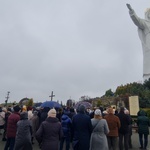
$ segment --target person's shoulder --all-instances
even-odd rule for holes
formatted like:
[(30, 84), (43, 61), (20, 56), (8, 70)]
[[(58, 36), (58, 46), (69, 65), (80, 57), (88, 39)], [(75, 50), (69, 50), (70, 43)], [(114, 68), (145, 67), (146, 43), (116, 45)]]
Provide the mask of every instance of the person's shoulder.
[(111, 117), (109, 116), (111, 115), (107, 114), (102, 117), (105, 119)]
[(119, 119), (118, 115), (113, 115), (114, 118)]
[(101, 121), (106, 122), (106, 119), (102, 118)]
[(41, 125), (42, 126), (46, 125), (47, 123), (48, 125), (48, 121), (46, 120), (42, 122)]
[(20, 114), (19, 113), (15, 113), (14, 116), (16, 118), (20, 119)]
[(91, 117), (89, 115), (85, 113), (84, 115), (88, 117)]
[(120, 122), (120, 120), (118, 116), (114, 115), (114, 121), (119, 122)]
[(9, 118), (19, 117), (21, 116), (17, 113), (11, 113), (9, 116)]
[(91, 117), (89, 115), (85, 114), (84, 113), (84, 117), (89, 120), (91, 120)]

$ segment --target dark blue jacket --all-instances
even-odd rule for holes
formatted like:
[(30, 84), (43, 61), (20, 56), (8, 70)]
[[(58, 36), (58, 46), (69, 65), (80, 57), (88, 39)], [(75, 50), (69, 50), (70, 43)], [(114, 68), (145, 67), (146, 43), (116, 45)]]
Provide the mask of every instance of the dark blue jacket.
[(71, 130), (72, 122), (68, 115), (64, 114), (63, 113), (61, 120), (62, 130), (63, 128), (63, 133), (64, 137), (72, 136), (71, 135)]

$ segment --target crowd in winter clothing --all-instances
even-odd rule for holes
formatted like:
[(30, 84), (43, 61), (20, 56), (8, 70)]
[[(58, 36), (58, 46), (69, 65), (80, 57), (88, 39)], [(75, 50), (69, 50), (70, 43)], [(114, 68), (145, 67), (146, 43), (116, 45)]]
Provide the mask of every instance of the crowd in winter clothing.
[[(47, 107), (39, 109), (41, 110), (30, 107), (25, 106), (21, 107), (17, 105), (12, 108), (8, 107), (7, 109), (0, 107), (0, 131), (3, 135), (1, 140), (6, 141), (4, 150), (32, 150), (35, 140), (37, 141), (41, 150), (64, 150), (62, 149), (70, 150), (71, 147), (75, 150), (120, 150), (132, 148), (132, 119), (128, 110), (123, 107), (120, 108), (119, 112), (115, 111), (113, 108), (109, 107), (105, 110), (101, 108), (95, 108), (94, 110), (86, 109), (84, 105), (80, 105), (75, 111), (73, 108), (55, 109), (51, 109)], [(149, 126), (150, 126), (149, 119), (144, 111), (140, 110), (137, 115), (137, 123), (138, 127), (139, 141), (140, 149), (146, 149), (148, 144)]]

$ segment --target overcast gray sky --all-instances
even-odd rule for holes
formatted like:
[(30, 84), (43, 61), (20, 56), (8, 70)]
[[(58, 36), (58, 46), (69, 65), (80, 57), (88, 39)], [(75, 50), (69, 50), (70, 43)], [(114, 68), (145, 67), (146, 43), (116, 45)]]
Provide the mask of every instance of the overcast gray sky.
[(50, 100), (49, 96), (53, 90), (55, 95), (54, 100), (59, 100), (64, 102), (68, 99), (71, 98), (78, 101), (81, 96), (98, 97), (102, 96), (108, 89), (116, 90), (117, 86), (124, 84), (135, 82), (141, 82), (143, 79), (142, 75), (143, 71), (143, 59), (142, 50), (136, 27), (130, 19), (126, 3), (130, 3), (139, 17), (144, 18), (144, 10), (150, 6), (149, 0), (128, 1), (118, 0), (113, 1), (107, 0), (41, 0), (27, 0), (23, 1), (15, 0), (0, 0), (0, 84), (0, 103), (4, 102), (7, 92), (10, 91), (10, 95), (9, 102), (18, 101), (24, 97), (33, 98), (34, 102)]

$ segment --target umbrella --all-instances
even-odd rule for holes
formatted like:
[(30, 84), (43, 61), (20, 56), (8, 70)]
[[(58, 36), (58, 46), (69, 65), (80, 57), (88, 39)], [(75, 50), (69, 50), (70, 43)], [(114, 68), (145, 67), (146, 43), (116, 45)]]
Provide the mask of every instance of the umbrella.
[(58, 102), (52, 101), (46, 101), (42, 103), (41, 106), (42, 107), (56, 108), (61, 108), (61, 106)]
[(89, 108), (93, 107), (92, 106), (92, 104), (88, 102), (82, 101), (79, 102), (78, 101), (74, 107), (76, 110), (80, 105), (84, 105), (86, 109)]

